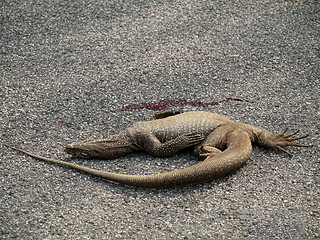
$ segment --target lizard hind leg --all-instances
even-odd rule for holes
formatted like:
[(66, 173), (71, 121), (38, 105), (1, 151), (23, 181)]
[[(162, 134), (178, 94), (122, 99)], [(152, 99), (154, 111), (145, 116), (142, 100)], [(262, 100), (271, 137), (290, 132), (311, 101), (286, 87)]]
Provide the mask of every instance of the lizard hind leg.
[(224, 125), (217, 128), (211, 133), (209, 134), (205, 140), (201, 144), (196, 146), (194, 149), (194, 154), (195, 154), (201, 157), (209, 157), (207, 156), (213, 157), (222, 152), (221, 150), (225, 149), (226, 147), (227, 137), (230, 127), (231, 126), (225, 125)]
[(201, 149), (202, 153), (199, 154), (200, 157), (213, 157), (222, 152), (221, 150), (215, 147), (209, 146), (203, 146)]
[(285, 134), (288, 130), (288, 128), (285, 129), (285, 130), (280, 133), (275, 135), (278, 139), (278, 143), (276, 147), (279, 150), (289, 155), (289, 156), (293, 156), (292, 155), (290, 152), (283, 148), (283, 147), (287, 146), (304, 147), (312, 147), (312, 145), (299, 144), (292, 141), (303, 139), (309, 136), (309, 134), (302, 136), (297, 137), (292, 137), (292, 135), (293, 136), (300, 132), (300, 130), (296, 130), (295, 132), (285, 135)]
[(258, 144), (264, 147), (274, 148), (279, 150), (289, 155), (289, 157), (293, 155), (283, 147), (289, 146), (300, 147), (312, 147), (312, 145), (308, 145), (296, 143), (294, 141), (298, 140), (303, 139), (309, 136), (308, 134), (303, 136), (293, 137), (291, 137), (295, 135), (300, 131), (298, 130), (293, 132), (286, 135), (285, 135), (289, 129), (287, 128), (278, 134), (273, 134), (267, 131), (261, 132), (263, 133), (259, 135), (258, 140)]

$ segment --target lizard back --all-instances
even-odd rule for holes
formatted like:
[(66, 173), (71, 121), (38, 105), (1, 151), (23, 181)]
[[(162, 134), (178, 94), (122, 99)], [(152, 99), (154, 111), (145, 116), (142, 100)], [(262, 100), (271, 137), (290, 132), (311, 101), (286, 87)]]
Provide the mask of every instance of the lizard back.
[(198, 134), (202, 136), (207, 136), (217, 128), (227, 122), (231, 121), (229, 118), (215, 114), (201, 111), (195, 112), (188, 112), (168, 117), (163, 119), (159, 119), (150, 121), (139, 122), (133, 125), (131, 128), (137, 130), (149, 132), (153, 134), (162, 142), (168, 141), (173, 139), (186, 133), (191, 133)]

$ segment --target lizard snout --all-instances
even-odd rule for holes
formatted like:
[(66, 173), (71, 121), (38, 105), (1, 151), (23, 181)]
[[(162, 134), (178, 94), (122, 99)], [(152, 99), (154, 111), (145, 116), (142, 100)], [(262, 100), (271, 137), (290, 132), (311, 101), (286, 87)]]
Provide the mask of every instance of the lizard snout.
[(65, 147), (64, 151), (70, 154), (74, 154), (74, 150), (75, 148), (74, 143), (70, 143), (72, 144), (67, 144)]

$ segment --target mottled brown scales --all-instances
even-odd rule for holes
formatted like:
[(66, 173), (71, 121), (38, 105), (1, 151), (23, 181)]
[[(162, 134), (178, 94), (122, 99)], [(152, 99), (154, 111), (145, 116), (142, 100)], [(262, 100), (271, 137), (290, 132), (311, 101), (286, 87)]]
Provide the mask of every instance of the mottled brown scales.
[(189, 167), (165, 173), (146, 175), (128, 175), (96, 170), (68, 162), (42, 157), (17, 148), (5, 145), (38, 159), (68, 167), (115, 182), (136, 187), (157, 188), (162, 188), (184, 186), (210, 181), (224, 176), (237, 169), (241, 166), (249, 159), (252, 152), (252, 142), (267, 148), (276, 148), (290, 155), (292, 155), (282, 147), (288, 146), (307, 147), (307, 145), (294, 143), (295, 140), (306, 138), (308, 136), (292, 137), (299, 131), (286, 135), (287, 129), (279, 134), (273, 134), (266, 130), (249, 125), (233, 121), (226, 117), (211, 113), (198, 111), (178, 114), (175, 112), (167, 111), (155, 114), (151, 121), (138, 122), (131, 127), (107, 138), (103, 139), (94, 139), (87, 141), (68, 144), (65, 149), (66, 152), (77, 157), (88, 158), (97, 158), (108, 159), (121, 157), (134, 152), (143, 151), (155, 156), (166, 157), (188, 147), (193, 147), (195, 153), (201, 157), (205, 157), (204, 161)]

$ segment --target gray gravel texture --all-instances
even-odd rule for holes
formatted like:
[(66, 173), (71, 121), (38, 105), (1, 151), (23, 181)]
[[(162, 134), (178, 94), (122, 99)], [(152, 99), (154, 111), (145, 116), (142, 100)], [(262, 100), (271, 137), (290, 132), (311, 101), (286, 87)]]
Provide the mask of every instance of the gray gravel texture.
[(1, 183), (0, 214), (0, 239), (232, 239), (236, 238), (311, 239), (320, 237), (319, 190), (319, 149), (320, 123), (319, 15), (320, 5), (318, 1), (277, 0), (273, 1), (181, 0), (115, 0), (17, 1), (1, 0), (1, 11), (0, 132), (0, 140), (44, 156), (48, 156), (78, 163), (98, 169), (131, 174), (147, 174), (169, 171), (196, 163), (199, 159), (188, 152), (179, 153), (169, 158), (161, 159), (141, 153), (115, 160), (103, 161), (72, 159), (62, 150), (67, 143), (112, 134), (152, 115), (152, 110), (119, 111), (122, 106), (142, 102), (154, 102), (164, 99), (181, 99), (208, 102), (237, 96), (247, 102), (229, 102), (207, 107), (184, 107), (188, 110), (204, 110), (228, 116), (232, 119), (263, 127), (276, 133), (288, 126), (292, 130), (300, 129), (303, 134), (310, 133), (310, 137), (300, 142), (313, 143), (312, 149), (289, 148), (294, 155), (291, 159), (284, 154), (255, 147), (251, 158), (246, 165), (226, 178), (204, 184), (177, 189), (159, 190), (136, 189), (115, 184), (68, 169), (38, 161), (18, 153), (0, 144), (0, 179)]

